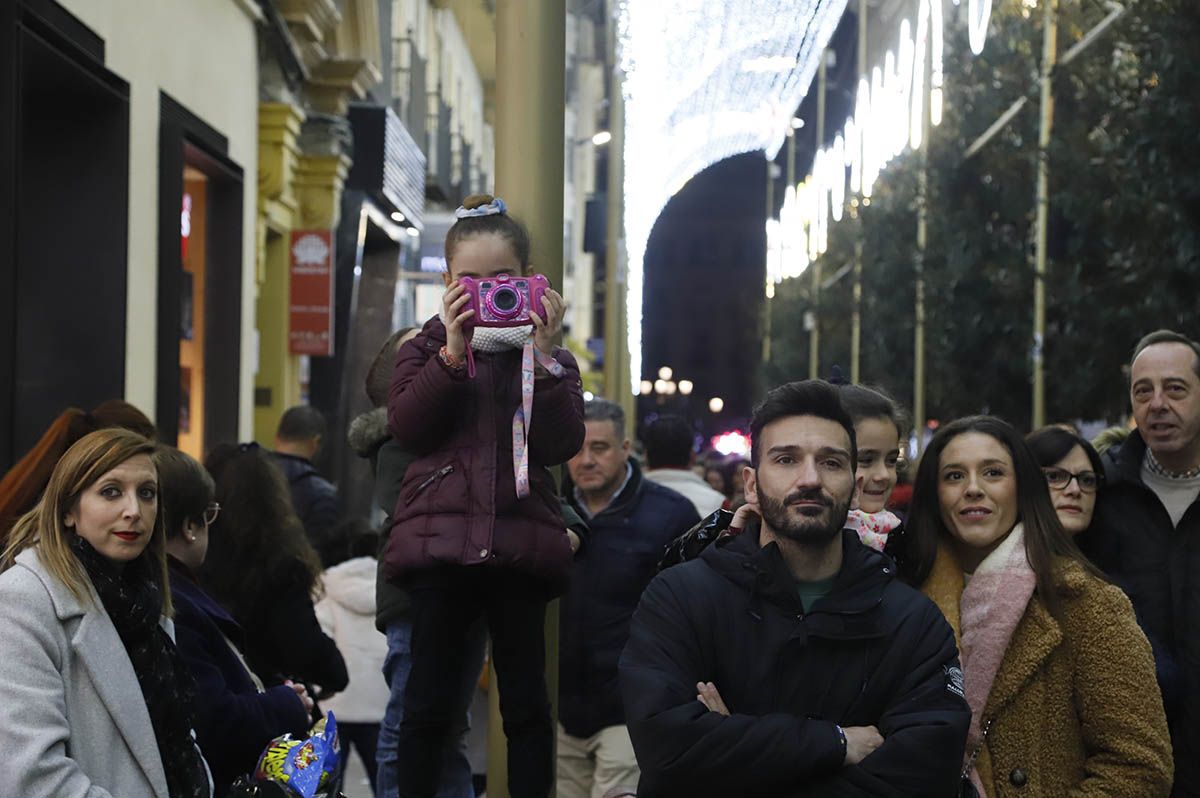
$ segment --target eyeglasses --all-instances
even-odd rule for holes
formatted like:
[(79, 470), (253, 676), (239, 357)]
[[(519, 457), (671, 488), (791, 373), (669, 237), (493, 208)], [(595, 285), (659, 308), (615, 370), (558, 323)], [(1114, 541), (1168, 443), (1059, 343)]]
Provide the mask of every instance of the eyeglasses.
[(1081, 491), (1090, 493), (1096, 491), (1101, 479), (1096, 473), (1088, 471), (1073, 473), (1061, 468), (1053, 467), (1042, 469), (1050, 487), (1057, 489), (1065, 489), (1073, 479), (1076, 481)]
[(218, 517), (221, 507), (220, 503), (213, 502), (207, 506), (203, 514), (202, 518), (206, 526), (213, 524)]

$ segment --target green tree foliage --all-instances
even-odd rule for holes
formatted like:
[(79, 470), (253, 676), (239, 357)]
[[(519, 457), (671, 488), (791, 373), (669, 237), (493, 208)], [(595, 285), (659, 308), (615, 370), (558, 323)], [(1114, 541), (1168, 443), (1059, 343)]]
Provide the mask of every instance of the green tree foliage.
[[(1200, 93), (1194, 85), (1200, 70), (1200, 4), (1192, 0), (1134, 0), (1128, 13), (1083, 55), (1055, 73), (1056, 113), (1051, 158), (1051, 215), (1045, 346), (1048, 420), (1118, 418), (1126, 409), (1123, 366), (1136, 339), (1155, 328), (1171, 327), (1200, 337), (1196, 311), (1200, 276)], [(928, 147), (930, 214), (926, 267), (926, 400), (928, 417), (947, 419), (974, 412), (992, 412), (1026, 427), (1031, 417), (1032, 267), (1041, 14), (1018, 0), (997, 3), (985, 52), (975, 57), (966, 46), (966, 30), (953, 29), (947, 39), (945, 116)], [(910, 404), (912, 396), (917, 173), (921, 155), (907, 152), (893, 163), (877, 183), (870, 203), (834, 226), (822, 265), (826, 278), (853, 260), (854, 242), (861, 237), (864, 255), (862, 377)], [(808, 374), (808, 338), (800, 319), (813, 306), (809, 273), (781, 285), (772, 306), (772, 361), (766, 372), (768, 385)], [(822, 375), (835, 362), (848, 372), (852, 281), (849, 274), (820, 294)], [(1059, 52), (1064, 53), (1102, 18), (1107, 10), (1093, 0), (1061, 2)], [(964, 160), (963, 151), (1022, 94), (1031, 100), (1023, 111), (975, 157)]]

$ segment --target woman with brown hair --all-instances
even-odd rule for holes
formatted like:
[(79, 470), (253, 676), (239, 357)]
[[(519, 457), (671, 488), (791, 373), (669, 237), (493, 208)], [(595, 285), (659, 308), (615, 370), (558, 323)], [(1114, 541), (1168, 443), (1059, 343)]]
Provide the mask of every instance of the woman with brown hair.
[(200, 575), (201, 586), (227, 609), (246, 632), (246, 658), (252, 670), (269, 686), (293, 680), (332, 693), (343, 690), (349, 680), (345, 663), (334, 642), (321, 631), (312, 603), (320, 588), (321, 563), (291, 505), (288, 486), (267, 451), (252, 443), (217, 445), (208, 455), (205, 464), (216, 483), (215, 499), (222, 509), (209, 530), (209, 547)]
[(174, 447), (159, 446), (154, 456), (162, 493), (160, 512), (163, 518), (178, 648), (196, 683), (197, 704), (195, 713), (197, 741), (212, 771), (216, 798), (224, 798), (237, 776), (252, 772), (260, 755), (272, 738), (288, 732), (299, 736), (309, 728), (312, 703), (303, 685), (279, 685), (268, 690), (249, 672), (242, 655), (245, 645), (244, 631), (222, 606), (197, 584), (197, 576), (207, 555), (210, 527), (222, 511), (215, 499), (215, 483), (200, 463)]
[(908, 521), (908, 549), (900, 574), (938, 604), (960, 640), (963, 674), (947, 674), (948, 689), (961, 690), (972, 710), (964, 767), (964, 793), (991, 796), (1010, 794), (1014, 788), (1030, 795), (1167, 796), (1173, 779), (1171, 747), (1161, 698), (1154, 686), (1154, 661), (1128, 600), (1083, 557), (1057, 518), (1040, 465), (1015, 429), (997, 418), (977, 416), (955, 421), (939, 429), (920, 463)]
[(158, 798), (208, 798), (212, 790), (207, 768), (193, 740), (190, 713), (193, 700), (190, 676), (172, 641), (172, 605), (167, 585), (163, 522), (158, 510), (158, 486), (151, 441), (124, 429), (108, 429), (86, 435), (61, 457), (37, 506), (18, 521), (0, 558), (0, 630), (6, 645), (0, 661), (0, 704), (4, 709), (0, 746), (6, 758), (5, 794), (24, 796), (154, 796)]
[(77, 408), (68, 408), (57, 417), (35, 445), (0, 479), (0, 546), (6, 540), (9, 531), (18, 518), (33, 508), (48, 482), (57, 462), (72, 445), (86, 435), (100, 429), (117, 427), (127, 429), (153, 441), (157, 431), (152, 422), (136, 407), (120, 399), (104, 401), (89, 413)]

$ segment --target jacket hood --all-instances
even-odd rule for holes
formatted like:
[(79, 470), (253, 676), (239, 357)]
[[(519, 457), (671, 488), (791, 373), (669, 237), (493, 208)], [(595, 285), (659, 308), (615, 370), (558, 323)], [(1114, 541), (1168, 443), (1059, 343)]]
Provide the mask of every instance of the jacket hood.
[[(701, 555), (701, 560), (735, 585), (751, 594), (752, 612), (755, 600), (762, 599), (778, 605), (789, 611), (795, 611), (800, 605), (795, 583), (777, 543), (761, 546), (757, 535), (749, 530), (708, 547)], [(857, 615), (867, 613), (881, 603), (884, 592), (895, 577), (895, 566), (888, 557), (862, 544), (854, 531), (842, 531), (843, 562), (830, 593), (809, 614)]]
[(1105, 482), (1110, 486), (1123, 482), (1142, 484), (1141, 467), (1147, 447), (1138, 429), (1134, 429), (1124, 441), (1109, 448), (1100, 456), (1105, 469)]
[(323, 582), (326, 596), (340, 604), (353, 613), (374, 616), (376, 609), (376, 589), (377, 559), (370, 557), (360, 557), (346, 561), (324, 571)]
[(392, 436), (387, 427), (387, 407), (379, 407), (358, 416), (351, 422), (347, 434), (347, 441), (353, 450), (361, 457), (369, 457)]

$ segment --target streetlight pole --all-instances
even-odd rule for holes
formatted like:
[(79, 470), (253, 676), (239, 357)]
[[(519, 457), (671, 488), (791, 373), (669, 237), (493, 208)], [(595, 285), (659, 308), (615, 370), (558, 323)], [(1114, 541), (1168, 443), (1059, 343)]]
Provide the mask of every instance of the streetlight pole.
[[(853, 298), (851, 328), (851, 382), (857, 384), (861, 378), (860, 360), (861, 340), (861, 319), (863, 260), (862, 222), (858, 226), (859, 232), (854, 244), (853, 277)], [(860, 79), (864, 79), (867, 73), (867, 0), (858, 0), (858, 26), (857, 73)], [(859, 133), (859, 163), (865, 163), (865, 137)]]
[[(812, 263), (812, 281), (811, 296), (813, 325), (810, 334), (809, 369), (809, 379), (819, 379), (819, 367), (820, 325), (819, 306), (821, 286), (822, 259), (818, 257)], [(825, 133), (827, 71), (828, 51), (822, 51), (818, 72), (817, 116), (816, 124), (814, 156), (821, 150)]]
[(1052, 135), (1054, 108), (1053, 79), (1057, 56), (1058, 0), (1043, 0), (1044, 20), (1043, 56), (1041, 70), (1041, 98), (1040, 123), (1037, 159), (1036, 217), (1034, 283), (1034, 326), (1032, 346), (1033, 393), (1032, 400), (1032, 425), (1035, 430), (1045, 424), (1044, 348), (1045, 322), (1045, 284), (1046, 280), (1049, 198), (1049, 147)]
[(917, 192), (917, 235), (915, 263), (914, 356), (913, 420), (915, 428), (918, 458), (924, 447), (924, 432), (926, 421), (925, 396), (925, 285), (924, 271), (927, 260), (929, 199), (929, 158), (931, 122), (931, 110), (929, 90), (932, 79), (932, 59), (927, 47), (922, 55), (924, 75), (921, 113), (922, 147), (920, 151)]
[[(764, 302), (764, 332), (761, 350), (761, 360), (764, 367), (771, 359), (772, 309), (772, 298), (768, 295)], [(768, 225), (774, 214), (774, 161), (768, 158), (765, 162), (766, 170), (766, 208), (765, 219)], [(771, 242), (768, 237), (767, 246), (767, 265), (768, 279), (770, 279)]]

